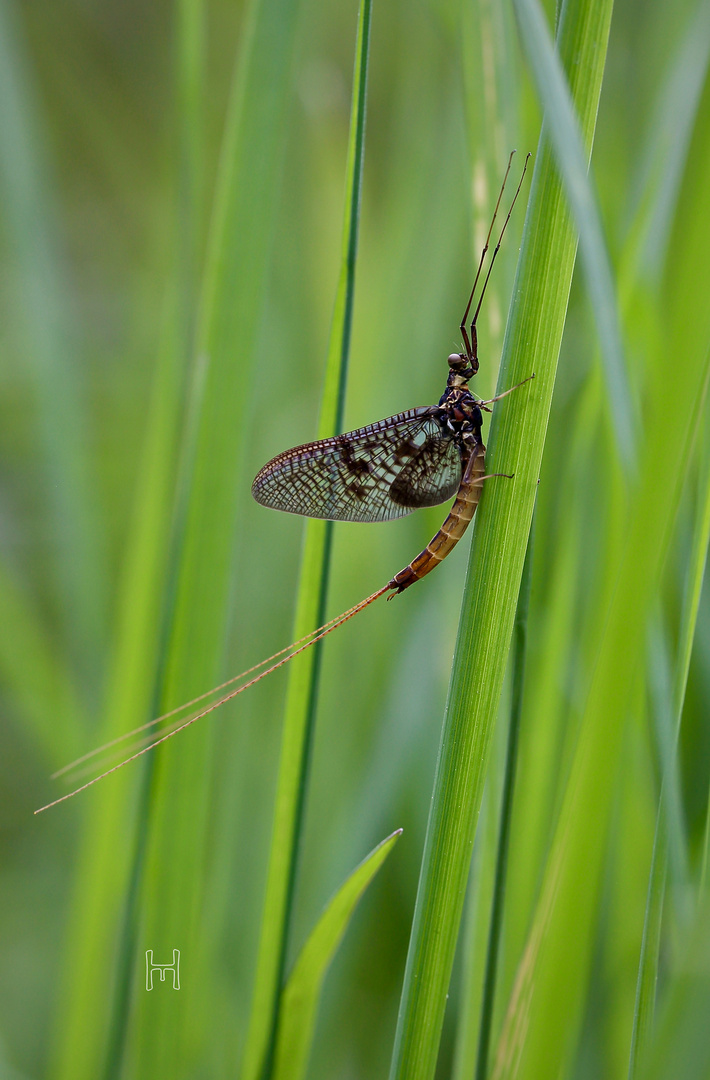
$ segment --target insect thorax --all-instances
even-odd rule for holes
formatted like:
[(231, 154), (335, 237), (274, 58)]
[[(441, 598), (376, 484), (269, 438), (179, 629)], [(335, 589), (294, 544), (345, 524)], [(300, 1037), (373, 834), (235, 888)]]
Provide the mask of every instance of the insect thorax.
[(468, 442), (472, 440), (481, 440), (482, 414), (476, 399), (469, 390), (467, 385), (453, 385), (449, 384), (439, 402), (439, 419), (443, 429), (454, 434), (456, 438), (462, 442)]

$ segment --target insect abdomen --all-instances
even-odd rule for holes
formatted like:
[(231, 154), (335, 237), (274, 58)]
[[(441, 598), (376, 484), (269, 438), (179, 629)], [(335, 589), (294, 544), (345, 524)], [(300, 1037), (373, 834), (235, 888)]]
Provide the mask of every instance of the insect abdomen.
[(393, 577), (389, 583), (389, 587), (401, 592), (433, 570), (451, 551), (465, 532), (476, 510), (482, 489), (482, 479), (485, 473), (485, 446), (481, 443), (476, 443), (467, 461), (455, 501), (447, 518), (425, 549), (413, 559), (411, 563)]

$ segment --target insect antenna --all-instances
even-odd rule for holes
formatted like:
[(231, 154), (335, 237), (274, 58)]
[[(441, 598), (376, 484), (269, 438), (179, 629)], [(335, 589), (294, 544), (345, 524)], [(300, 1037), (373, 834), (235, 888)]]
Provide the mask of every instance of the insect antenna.
[(469, 340), (466, 323), (489, 246), (490, 240), (512, 163), (513, 157), (516, 151), (512, 150), (510, 154), (506, 170), (483, 248), (481, 254), (473, 285), (460, 326), (460, 330), (464, 340), (467, 357), (477, 371), (478, 366), (477, 355), (477, 344), (475, 326), (475, 317), (471, 327), (471, 339)]
[[(498, 241), (494, 250), (483, 285), (480, 297), (472, 319), (471, 328), (471, 336), (474, 337), (476, 325), (487, 286), (495, 260), (500, 248), (504, 233), (509, 222), (516, 202), (521, 189), (531, 155), (529, 152), (526, 156), (521, 176), (507, 215), (499, 236)], [(499, 198), (499, 202), (502, 195), (502, 189)], [(510, 163), (509, 161), (508, 172), (510, 168)]]
[(98, 748), (61, 770), (62, 773), (121, 741), (136, 735), (179, 711), (196, 703), (251, 673), (278, 656), (283, 656), (280, 660), (191, 716), (173, 723), (166, 732), (160, 734), (147, 745), (97, 776), (66, 794), (35, 810), (35, 815), (71, 798), (143, 755), (218, 708), (258, 682), (325, 637), (371, 604), (391, 588), (388, 584), (303, 638), (239, 675), (174, 710)]

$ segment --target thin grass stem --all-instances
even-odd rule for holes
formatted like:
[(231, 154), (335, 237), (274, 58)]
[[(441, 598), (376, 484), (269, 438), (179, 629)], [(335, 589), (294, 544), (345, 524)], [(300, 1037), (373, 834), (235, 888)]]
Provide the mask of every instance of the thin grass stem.
[[(544, 132), (536, 160), (511, 313), (505, 340), (499, 383), (500, 390), (536, 372), (535, 380), (499, 404), (493, 415), (489, 448), (491, 471), (515, 471), (515, 480), (484, 493), (476, 523), (444, 723), (391, 1068), (391, 1080), (429, 1080), (434, 1074), (476, 823), (484, 785), (489, 748), (503, 682), (534, 502), (576, 250), (576, 238), (547, 138)], [(559, 54), (566, 68), (588, 155), (591, 147), (601, 85), (612, 4), (583, 1), (563, 6), (558, 37)]]
[(534, 529), (533, 518), (523, 570), (515, 620), (512, 662), (512, 695), (498, 834), (498, 841), (485, 970), (475, 1080), (484, 1080), (487, 1076), (503, 919), (508, 858), (524, 686), (527, 642), (527, 626), (532, 576), (532, 560)]
[[(281, 996), (284, 983), (294, 900), (298, 853), (303, 826), (309, 767), (317, 706), (321, 654), (319, 642), (313, 651), (296, 661), (290, 675), (286, 703), (272, 837), (250, 1019), (242, 1066), (243, 1080), (266, 1080), (272, 1073), (277, 1042)], [(341, 267), (330, 337), (318, 437), (328, 437), (342, 430), (352, 322), (365, 133), (365, 111), (372, 0), (361, 0), (356, 44), (346, 182)], [(332, 522), (310, 521), (306, 527), (295, 626), (295, 638), (303, 637), (325, 622), (333, 528)]]

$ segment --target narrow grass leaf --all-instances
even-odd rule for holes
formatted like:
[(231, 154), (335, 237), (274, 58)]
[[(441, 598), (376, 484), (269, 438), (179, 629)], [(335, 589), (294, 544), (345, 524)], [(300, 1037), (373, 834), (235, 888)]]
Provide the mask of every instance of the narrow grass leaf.
[[(51, 195), (51, 166), (42, 129), (42, 120), (19, 25), (13, 14), (13, 4), (0, 4), (0, 182), (3, 228), (9, 242), (17, 295), (11, 309), (22, 347), (21, 368), (30, 383), (35, 402), (37, 436), (47, 512), (46, 524), (58, 605), (65, 639), (69, 644), (69, 659), (94, 697), (98, 694), (101, 648), (106, 629), (103, 553), (96, 510), (97, 503), (88, 449), (89, 435), (84, 399), (85, 390), (75, 359), (63, 278), (65, 273), (57, 237)], [(66, 718), (67, 723), (77, 722), (80, 714)]]
[(661, 937), (668, 859), (668, 834), (666, 817), (663, 806), (663, 789), (659, 803), (650, 872), (638, 974), (628, 1073), (629, 1080), (635, 1080), (639, 1073), (639, 1068), (652, 1038), (659, 967)]
[(707, 1019), (710, 1008), (710, 911), (706, 898), (698, 911), (696, 920), (661, 1014), (657, 1032), (644, 1068), (639, 1074), (646, 1080), (704, 1080), (710, 1070), (710, 1041), (707, 1034)]
[[(175, 0), (174, 89), (177, 104), (175, 142), (178, 150), (173, 205), (173, 254), (171, 279), (168, 286), (168, 318), (164, 327), (163, 349), (166, 353), (163, 376), (173, 384), (166, 389), (168, 425), (156, 425), (147, 468), (165, 456), (173, 468), (158, 475), (163, 516), (153, 538), (162, 538), (162, 568), (150, 563), (153, 572), (149, 584), (161, 587), (161, 601), (155, 643), (150, 712), (155, 716), (162, 703), (172, 618), (175, 608), (182, 526), (187, 498), (185, 470), (179, 468), (180, 457), (190, 450), (188, 441), (181, 443), (179, 436), (184, 435), (187, 367), (195, 344), (197, 286), (201, 256), (203, 218), (201, 196), (205, 140), (204, 135), (205, 13), (203, 0)], [(140, 764), (140, 780), (136, 811), (136, 827), (118, 940), (115, 982), (111, 1019), (106, 1046), (104, 1080), (119, 1080), (123, 1072), (130, 1021), (131, 994), (139, 935), (142, 893), (151, 824), (151, 801), (156, 755), (151, 755)], [(157, 402), (156, 419), (160, 420), (161, 404)]]
[(571, 209), (579, 234), (582, 261), (586, 272), (587, 286), (599, 333), (609, 395), (614, 404), (612, 421), (620, 456), (627, 472), (632, 476), (636, 467), (636, 423), (625, 364), (613, 273), (606, 245), (600, 211), (588, 170), (588, 157), (566, 77), (547, 25), (543, 9), (537, 0), (515, 0), (514, 4), (525, 51), (545, 113), (546, 129), (552, 143)]
[[(659, 773), (662, 780), (664, 812), (667, 819), (666, 826), (669, 836), (669, 852), (671, 860), (671, 878), (677, 900), (685, 896), (689, 880), (689, 862), (687, 829), (683, 802), (681, 778), (677, 750), (680, 716), (676, 709), (678, 661), (674, 661), (666, 629), (663, 625), (661, 611), (657, 611), (648, 633), (647, 666), (647, 683), (655, 730)], [(681, 632), (686, 634), (686, 628), (682, 625)], [(677, 909), (677, 914), (682, 917), (683, 913)]]
[[(692, 285), (705, 263), (710, 223), (701, 177), (708, 164), (710, 149), (707, 124), (710, 96), (707, 86), (698, 115), (674, 227), (673, 262), (666, 267), (664, 290), (667, 336), (646, 358), (647, 398), (646, 438), (640, 465), (640, 484), (627, 517), (622, 544), (607, 553), (610, 577), (618, 583), (609, 607), (583, 714), (575, 760), (550, 854), (539, 901), (501, 1037), (496, 1077), (537, 1076), (541, 1068), (558, 1070), (576, 1042), (591, 957), (607, 829), (615, 793), (624, 724), (629, 712), (631, 693), (660, 580), (664, 558), (678, 510), (694, 438), (700, 425), (709, 374), (707, 345), (710, 334), (710, 313), (692, 301)], [(673, 467), (664, 472), (664, 498), (658, 499), (658, 448), (655, 435), (668, 410), (666, 360), (674, 355), (673, 384), (674, 420), (678, 433), (673, 455)]]
[[(502, 1034), (494, 1077), (537, 1076), (542, 1063), (559, 1071), (574, 1044), (587, 977), (606, 838), (624, 722), (629, 704), (629, 690), (621, 694), (620, 687), (633, 685), (630, 676), (640, 662), (643, 638), (678, 505), (707, 382), (707, 373), (698, 373), (695, 364), (677, 399), (680, 425), (686, 436), (676, 453), (677, 469), (669, 480), (663, 505), (658, 507), (656, 457), (646, 456), (641, 490), (628, 526), (628, 537), (618, 575), (619, 585), (610, 611), (592, 686), (586, 704), (578, 748), (529, 939)], [(570, 934), (574, 934), (574, 949), (570, 945)]]
[[(322, 642), (293, 661), (290, 667), (267, 879), (250, 1021), (242, 1068), (243, 1080), (253, 1080), (265, 1070), (268, 1075), (275, 1048), (281, 986), (284, 976), (295, 884), (297, 852), (303, 824), (309, 759), (316, 713), (318, 679)], [(319, 438), (328, 437), (342, 430), (348, 362), (351, 335), (365, 133), (365, 114), (371, 15), (371, 0), (361, 0), (356, 45), (346, 177), (341, 266), (329, 343), (318, 433)], [(293, 637), (296, 641), (325, 622), (333, 523), (313, 520), (306, 524), (299, 589)]]
[[(197, 325), (196, 361), (185, 447), (182, 487), (185, 494), (175, 599), (160, 712), (166, 711), (219, 681), (228, 629), (239, 489), (254, 348), (261, 320), (281, 167), (299, 4), (276, 0), (257, 0), (249, 5), (236, 63), (222, 143)], [(136, 1034), (132, 1044), (131, 1074), (136, 1078), (168, 1073), (176, 1078), (192, 1074), (195, 1058), (209, 1044), (208, 1019), (212, 1008), (204, 996), (207, 938), (200, 915), (206, 900), (206, 858), (213, 761), (209, 727), (160, 747), (151, 794), (150, 842), (145, 871), (143, 934), (146, 946), (158, 957), (179, 946), (190, 959), (193, 973), (178, 996), (152, 995), (136, 1014)]]
[(400, 829), (379, 844), (350, 875), (332, 898), (305, 943), (283, 989), (274, 1068), (274, 1080), (301, 1080), (305, 1073), (316, 1020), (316, 1015), (321, 989), (327, 970), (344, 935), (357, 904), (401, 834)]
[[(165, 322), (148, 416), (148, 422), (117, 604), (116, 640), (108, 682), (103, 736), (109, 739), (126, 730), (139, 717), (149, 715), (155, 706), (156, 672), (159, 666), (166, 581), (165, 551), (169, 550), (186, 366), (173, 333), (178, 324), (175, 292), (166, 301)], [(125, 899), (131, 876), (131, 865), (137, 845), (136, 836), (146, 829), (146, 820), (136, 816), (135, 777), (125, 770), (126, 776), (98, 786), (86, 808), (87, 820), (81, 845), (67, 937), (65, 970), (54, 1050), (53, 1076), (70, 1080), (93, 1080), (105, 1070), (107, 1032), (116, 1025), (117, 996), (106, 992), (108, 957), (115, 957), (118, 929), (125, 916)], [(119, 946), (118, 965), (126, 961)]]
[[(538, 479), (576, 250), (576, 238), (547, 138), (543, 135), (537, 156), (511, 312), (505, 340), (499, 387), (504, 390), (534, 372), (537, 378), (499, 404), (493, 416), (488, 461), (489, 471), (515, 472), (514, 480), (490, 481), (483, 495), (475, 528), (427, 834), (391, 1070), (392, 1080), (428, 1080), (434, 1073), (477, 816), (483, 790), (490, 742), (503, 682)], [(589, 153), (592, 141), (606, 54), (612, 3), (577, 2), (563, 5), (558, 44)]]
[(495, 878), (491, 909), (482, 1004), (475, 1080), (486, 1080), (488, 1073), (489, 1052), (497, 983), (498, 962), (501, 945), (509, 845), (523, 697), (526, 654), (526, 642), (532, 571), (533, 524), (531, 528), (521, 582), (516, 614), (512, 655), (512, 694), (498, 837)]
[(11, 570), (0, 563), (0, 609), (4, 612), (0, 624), (0, 670), (9, 698), (20, 713), (38, 746), (47, 766), (55, 767), (66, 754), (78, 751), (80, 734), (90, 730), (83, 699), (64, 657), (59, 657), (48, 634), (45, 622), (27, 592)]
[(639, 174), (631, 189), (640, 195), (637, 217), (642, 223), (642, 239), (633, 252), (636, 256), (634, 273), (651, 279), (658, 288), (668, 253), (667, 249), (690, 142), (710, 59), (710, 1), (699, 0), (695, 11), (691, 12), (686, 29), (660, 90), (650, 127), (650, 136), (639, 163)]
[[(652, 1041), (659, 962), (664, 893), (669, 855), (670, 794), (667, 787), (671, 781), (677, 786), (677, 744), (704, 575), (710, 538), (710, 459), (706, 437), (700, 440), (700, 450), (706, 454), (701, 460), (696, 511), (681, 612), (681, 622), (672, 696), (673, 722), (671, 753), (666, 758), (662, 790), (660, 795), (639, 968), (630, 1055), (629, 1080), (635, 1080), (642, 1072), (640, 1065), (647, 1060)], [(683, 888), (685, 882), (682, 878), (678, 885)], [(681, 904), (686, 900), (683, 893), (680, 898)]]

